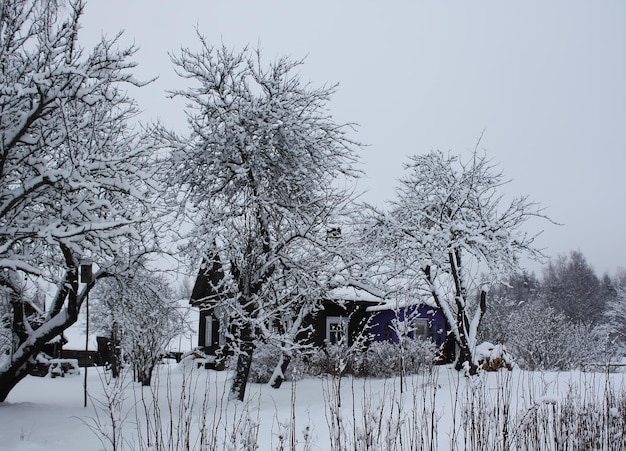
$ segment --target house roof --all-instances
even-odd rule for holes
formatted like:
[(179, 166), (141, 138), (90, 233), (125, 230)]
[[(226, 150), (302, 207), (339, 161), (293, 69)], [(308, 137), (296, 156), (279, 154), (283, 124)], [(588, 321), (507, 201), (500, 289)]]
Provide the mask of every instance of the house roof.
[(195, 306), (213, 298), (217, 297), (218, 294), (215, 288), (220, 284), (224, 276), (221, 262), (219, 256), (217, 254), (209, 260), (205, 258), (202, 263), (197, 276), (192, 292), (189, 303)]
[(407, 291), (401, 288), (408, 285), (403, 285), (395, 281), (395, 287), (389, 292), (385, 296), (381, 303), (374, 306), (368, 307), (367, 311), (372, 312), (388, 310), (396, 310), (400, 308), (405, 308), (410, 306), (423, 305), (435, 308), (439, 308), (438, 307), (432, 295), (416, 290), (411, 290)]
[(388, 300), (381, 304), (368, 307), (366, 311), (369, 312), (375, 312), (392, 310), (396, 310), (412, 306), (422, 305), (434, 308), (438, 308), (434, 303), (433, 298), (429, 298), (427, 303), (425, 299), (414, 300), (399, 302), (401, 301), (392, 301)]
[(379, 303), (384, 302), (384, 299), (374, 295), (365, 290), (349, 286), (344, 287), (338, 287), (331, 290), (329, 294), (329, 298), (333, 300), (343, 301), (362, 302), (369, 302), (378, 304)]

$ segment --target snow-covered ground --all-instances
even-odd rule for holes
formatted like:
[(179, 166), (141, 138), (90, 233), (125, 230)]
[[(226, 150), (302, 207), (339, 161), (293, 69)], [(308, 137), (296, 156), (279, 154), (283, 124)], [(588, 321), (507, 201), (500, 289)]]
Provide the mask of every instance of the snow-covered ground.
[[(507, 418), (508, 439), (520, 444), (531, 419), (536, 417), (549, 431), (553, 413), (573, 407), (585, 410), (585, 417), (603, 416), (610, 444), (609, 423), (615, 419), (617, 429), (624, 427), (624, 373), (530, 373), (521, 371), (486, 373), (468, 380), (449, 367), (439, 367), (434, 374), (395, 379), (307, 378), (294, 383), (286, 382), (278, 391), (259, 384), (249, 385), (246, 403), (228, 402), (229, 373), (186, 367), (170, 364), (159, 367), (158, 380), (159, 390), (143, 388), (126, 380), (119, 390), (106, 383), (107, 376), (98, 368), (88, 371), (89, 406), (83, 408), (83, 375), (54, 378), (28, 377), (13, 390), (5, 403), (0, 403), (0, 450), (89, 450), (112, 449), (109, 439), (116, 438), (123, 446), (117, 449), (146, 449), (148, 442), (160, 439), (175, 444), (168, 449), (186, 449), (185, 440), (190, 436), (190, 449), (201, 449), (202, 439), (207, 449), (254, 449), (252, 442), (260, 450), (290, 449), (290, 441), (298, 449), (324, 450), (349, 448), (366, 449), (450, 449), (467, 449), (469, 444), (484, 443), (485, 447), (471, 449), (497, 449), (503, 440), (503, 418)], [(117, 436), (112, 433), (110, 412), (118, 422)], [(555, 439), (548, 433), (547, 450)], [(119, 400), (118, 408), (108, 409)], [(572, 403), (571, 396), (581, 399)]]

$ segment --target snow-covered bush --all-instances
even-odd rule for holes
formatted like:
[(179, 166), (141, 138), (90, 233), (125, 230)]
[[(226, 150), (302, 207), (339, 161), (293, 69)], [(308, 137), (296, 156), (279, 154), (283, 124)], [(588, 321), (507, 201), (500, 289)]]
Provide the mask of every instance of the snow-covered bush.
[(433, 365), (434, 359), (438, 348), (431, 340), (405, 339), (402, 344), (389, 342), (375, 342), (371, 343), (365, 353), (363, 375), (374, 377), (390, 377), (405, 374), (415, 374)]
[(361, 352), (353, 350), (347, 346), (338, 344), (339, 345), (326, 345), (324, 348), (310, 354), (304, 358), (304, 374), (315, 376), (324, 375), (335, 375), (340, 376), (346, 374), (358, 374), (361, 366), (363, 356)]
[[(272, 378), (279, 369), (281, 361), (281, 349), (277, 346), (269, 343), (259, 342), (256, 346), (253, 354), (249, 377), (249, 382), (254, 383), (271, 383)], [(311, 356), (310, 349), (307, 353), (301, 349), (291, 350), (292, 356), (283, 375), (283, 380), (293, 380), (299, 374), (317, 375), (324, 373), (313, 369), (319, 362), (317, 358), (317, 351)]]
[(280, 351), (277, 347), (270, 344), (262, 343), (258, 343), (254, 351), (249, 376), (249, 382), (254, 383), (268, 383), (279, 361), (280, 355)]
[(112, 355), (120, 363), (125, 360), (131, 364), (135, 371), (135, 379), (145, 385), (149, 385), (154, 367), (163, 357), (172, 338), (178, 334), (183, 326), (182, 318), (177, 308), (177, 303), (173, 301), (170, 286), (164, 278), (154, 274), (139, 272), (133, 277), (102, 280), (94, 291), (94, 311), (92, 322), (96, 331), (108, 337), (115, 343)]
[[(288, 380), (293, 372), (313, 376), (327, 375), (340, 376), (348, 374), (359, 377), (367, 377), (384, 378), (417, 373), (432, 366), (439, 348), (431, 341), (427, 340), (405, 339), (402, 344), (390, 342), (372, 342), (366, 345), (362, 342), (349, 347), (343, 344), (328, 344), (324, 347), (303, 355), (295, 355), (290, 364), (291, 370), (283, 376)], [(255, 383), (269, 383), (280, 358), (280, 351), (274, 344), (260, 343), (256, 345), (249, 376), (249, 381)]]
[(350, 374), (354, 376), (384, 378), (408, 374), (415, 374), (433, 365), (434, 359), (439, 347), (429, 340), (420, 340), (406, 339), (402, 345), (391, 342), (371, 342), (365, 347), (349, 348), (337, 345), (329, 345), (305, 357), (302, 362), (304, 374), (315, 376), (322, 375), (337, 375)]
[(516, 310), (511, 316), (510, 329), (506, 345), (515, 361), (521, 368), (531, 370), (567, 370), (581, 367), (585, 363), (607, 361), (604, 339), (597, 329), (585, 324), (576, 324), (572, 322), (562, 313), (536, 303), (532, 303)]

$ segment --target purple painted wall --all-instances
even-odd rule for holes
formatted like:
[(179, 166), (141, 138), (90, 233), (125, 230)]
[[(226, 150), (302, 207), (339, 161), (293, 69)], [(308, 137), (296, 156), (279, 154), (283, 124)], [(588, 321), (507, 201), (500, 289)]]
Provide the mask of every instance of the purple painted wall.
[(398, 342), (398, 337), (392, 326), (392, 322), (395, 318), (403, 322), (405, 318), (412, 319), (423, 319), (427, 320), (427, 334), (436, 344), (441, 345), (446, 341), (446, 323), (444, 315), (439, 309), (425, 305), (419, 305), (400, 308), (396, 310), (385, 310), (375, 311), (370, 313), (370, 332), (374, 341), (387, 341)]

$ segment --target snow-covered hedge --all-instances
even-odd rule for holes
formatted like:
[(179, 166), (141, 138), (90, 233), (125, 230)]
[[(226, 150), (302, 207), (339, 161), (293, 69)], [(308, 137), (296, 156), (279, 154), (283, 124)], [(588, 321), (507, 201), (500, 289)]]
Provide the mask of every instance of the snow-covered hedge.
[[(429, 340), (415, 340), (411, 339), (404, 341), (402, 346), (396, 343), (386, 342), (372, 342), (366, 347), (350, 348), (338, 345), (328, 345), (324, 348), (302, 355), (296, 356), (291, 362), (285, 376), (287, 380), (292, 379), (294, 373), (309, 376), (332, 375), (342, 375), (349, 374), (359, 377), (368, 377), (383, 378), (396, 376), (404, 374), (415, 374), (432, 366), (438, 347)], [(280, 350), (271, 344), (262, 343), (257, 345), (253, 355), (253, 362), (250, 370), (249, 381), (253, 383), (268, 383), (279, 360)]]
[(432, 365), (438, 349), (436, 345), (429, 340), (421, 340), (405, 339), (401, 345), (396, 343), (386, 342), (372, 342), (364, 354), (363, 366), (361, 369), (362, 375), (373, 377), (388, 377), (397, 376), (403, 374), (416, 374)]

